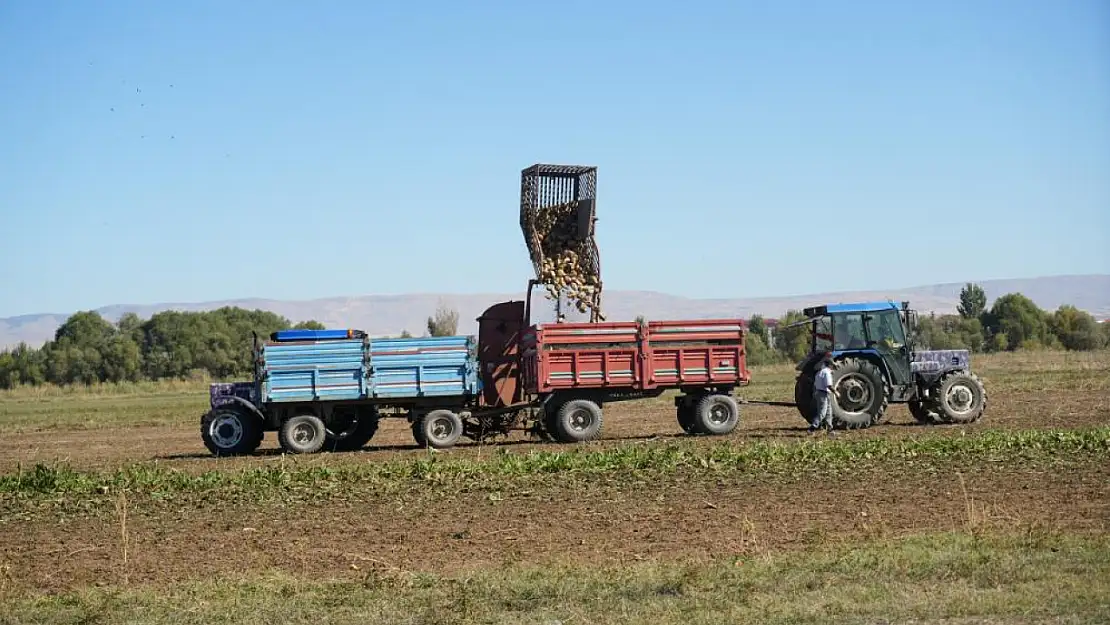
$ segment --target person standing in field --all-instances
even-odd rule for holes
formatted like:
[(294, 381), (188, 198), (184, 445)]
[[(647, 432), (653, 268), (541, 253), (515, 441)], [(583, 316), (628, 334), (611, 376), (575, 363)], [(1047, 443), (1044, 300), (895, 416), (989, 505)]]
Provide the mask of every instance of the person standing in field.
[(833, 436), (832, 423), (832, 397), (834, 393), (831, 369), (832, 363), (831, 353), (826, 352), (821, 359), (814, 381), (814, 399), (815, 413), (812, 418), (810, 427), (807, 431), (812, 435), (824, 426), (830, 436)]

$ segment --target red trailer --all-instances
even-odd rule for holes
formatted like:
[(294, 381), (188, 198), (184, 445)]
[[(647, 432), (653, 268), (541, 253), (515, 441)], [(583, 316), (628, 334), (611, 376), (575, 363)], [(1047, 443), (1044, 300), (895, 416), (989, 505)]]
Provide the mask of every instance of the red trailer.
[(490, 307), (479, 319), (479, 361), (482, 367), (483, 396), (467, 427), (473, 437), (478, 428), (488, 433), (519, 423), (519, 412), (527, 412), (533, 422), (531, 429), (564, 442), (588, 441), (600, 435), (605, 403), (653, 397), (670, 390), (681, 391), (675, 400), (677, 419), (683, 430), (692, 434), (728, 434), (739, 422), (739, 407), (731, 392), (751, 382), (745, 356), (746, 323), (741, 319), (710, 319), (688, 320), (531, 324), (527, 303), (513, 300)]

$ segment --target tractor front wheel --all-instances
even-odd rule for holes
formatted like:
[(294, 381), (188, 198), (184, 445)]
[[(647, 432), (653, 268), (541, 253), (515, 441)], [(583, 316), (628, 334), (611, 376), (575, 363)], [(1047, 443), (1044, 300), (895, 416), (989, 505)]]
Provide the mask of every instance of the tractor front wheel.
[(958, 423), (962, 424), (971, 423), (980, 419), (985, 410), (987, 399), (987, 395), (984, 385), (978, 376), (968, 371), (956, 371), (943, 376), (937, 385), (934, 394), (935, 407), (938, 411), (941, 421), (948, 423)]
[(201, 430), (202, 440), (209, 451), (216, 456), (248, 455), (257, 450), (263, 439), (264, 433), (260, 419), (254, 415), (234, 407), (221, 407), (206, 413), (201, 420)]

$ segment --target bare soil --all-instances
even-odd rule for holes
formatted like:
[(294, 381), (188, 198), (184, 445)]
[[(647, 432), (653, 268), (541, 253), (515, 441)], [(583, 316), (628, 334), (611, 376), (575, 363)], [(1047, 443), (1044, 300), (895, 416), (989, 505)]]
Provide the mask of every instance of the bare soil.
[[(178, 425), (138, 426), (104, 429), (54, 429), (21, 433), (9, 433), (0, 438), (0, 471), (9, 471), (39, 462), (63, 461), (82, 468), (111, 468), (125, 463), (153, 461), (183, 469), (198, 470), (240, 467), (275, 461), (280, 452), (275, 433), (268, 433), (256, 457), (213, 459), (200, 441), (199, 414)], [(891, 406), (887, 422), (865, 430), (840, 433), (848, 438), (902, 438), (929, 435), (953, 435), (987, 429), (1073, 428), (1110, 425), (1110, 392), (1100, 391), (1013, 392), (991, 395), (986, 415), (977, 423), (964, 426), (922, 426), (916, 423), (903, 405)], [(606, 406), (602, 440), (590, 445), (600, 446), (683, 436), (674, 416), (674, 407), (664, 400), (614, 403)], [(333, 465), (337, 463), (375, 461), (391, 457), (429, 453), (415, 445), (406, 421), (387, 418), (370, 444), (360, 452), (319, 454), (296, 459), (299, 463)], [(805, 424), (794, 408), (744, 405), (740, 425), (729, 437), (738, 439), (784, 441), (800, 440), (805, 437)], [(555, 450), (572, 446), (540, 442), (519, 432), (509, 437), (484, 446), (463, 439), (457, 447), (444, 453), (460, 456), (476, 456), (496, 449), (523, 453), (534, 449)], [(719, 439), (703, 439), (707, 444)]]
[(361, 578), (371, 571), (418, 571), (448, 573), (513, 564), (540, 565), (571, 560), (578, 564), (619, 564), (637, 561), (693, 560), (736, 555), (748, 557), (834, 541), (893, 537), (927, 531), (1001, 526), (1010, 531), (1104, 533), (1110, 530), (1110, 462), (1098, 458), (1072, 461), (1066, 469), (1003, 464), (936, 464), (928, 472), (888, 467), (817, 479), (741, 474), (690, 480), (679, 474), (630, 488), (627, 483), (515, 483), (504, 492), (407, 493), (386, 497), (356, 490), (328, 500), (297, 504), (234, 504), (214, 499), (131, 502), (125, 521), (106, 498), (77, 516), (47, 502), (8, 502), (0, 522), (0, 571), (6, 571), (6, 585), (13, 590), (63, 591), (90, 585), (152, 583), (161, 584), (222, 574), (248, 574), (277, 569), (307, 578)]

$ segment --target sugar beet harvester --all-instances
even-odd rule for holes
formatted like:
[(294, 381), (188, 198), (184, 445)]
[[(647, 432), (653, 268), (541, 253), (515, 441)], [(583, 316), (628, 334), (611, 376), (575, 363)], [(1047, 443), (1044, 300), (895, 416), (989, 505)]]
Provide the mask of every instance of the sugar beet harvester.
[[(746, 328), (742, 319), (635, 322), (605, 322), (600, 310), (600, 264), (594, 233), (596, 188), (596, 167), (537, 164), (521, 171), (520, 225), (536, 272), (523, 301), (506, 301), (488, 308), (479, 319), (477, 342), (472, 336), (372, 339), (357, 331), (283, 331), (256, 345), (253, 381), (211, 385), (210, 410), (201, 418), (202, 439), (211, 452), (218, 455), (251, 453), (258, 448), (266, 431), (277, 431), (282, 448), (295, 453), (362, 448), (374, 435), (382, 417), (406, 418), (418, 445), (446, 449), (463, 436), (479, 441), (521, 429), (563, 442), (587, 441), (599, 437), (606, 403), (658, 396), (672, 388), (681, 391), (674, 404), (681, 429), (692, 434), (728, 434), (738, 425), (739, 407), (731, 392), (750, 381), (745, 352)], [(531, 324), (531, 301), (534, 287), (543, 285), (560, 310), (563, 300), (575, 300), (578, 311), (590, 314), (590, 323)]]
[(677, 421), (690, 434), (724, 435), (736, 429), (740, 414), (733, 390), (750, 382), (745, 355), (746, 327), (741, 319), (530, 324), (530, 298), (493, 305), (479, 317), (479, 336), (373, 339), (355, 330), (281, 331), (254, 346), (254, 380), (210, 385), (210, 410), (200, 419), (203, 442), (214, 455), (250, 454), (258, 448), (266, 431), (277, 431), (281, 448), (290, 453), (359, 449), (373, 437), (382, 418), (406, 418), (418, 445), (439, 448), (453, 447), (461, 436), (481, 441), (522, 429), (562, 442), (588, 441), (601, 435), (604, 406), (613, 402), (659, 396), (667, 390), (680, 390), (675, 400)]

